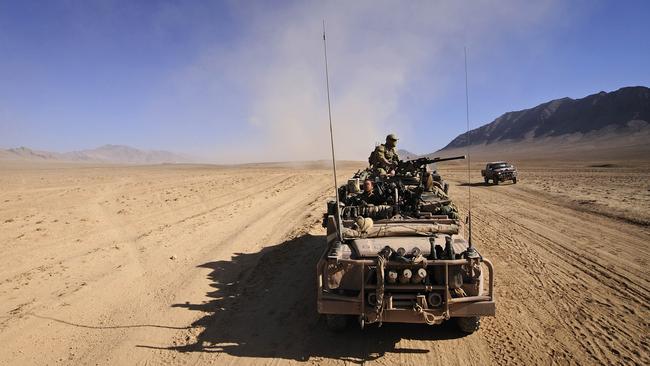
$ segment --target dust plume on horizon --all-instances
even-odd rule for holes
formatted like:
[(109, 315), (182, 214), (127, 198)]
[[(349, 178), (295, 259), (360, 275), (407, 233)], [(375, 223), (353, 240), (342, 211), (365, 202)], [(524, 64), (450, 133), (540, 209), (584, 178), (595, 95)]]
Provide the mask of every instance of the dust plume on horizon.
[[(221, 130), (214, 133), (214, 145), (201, 148), (201, 154), (216, 161), (230, 162), (310, 160), (326, 159), (330, 156), (322, 38), (322, 20), (326, 20), (333, 116), (337, 154), (340, 159), (364, 160), (373, 146), (391, 132), (401, 135), (403, 143), (420, 135), (410, 122), (407, 108), (411, 104), (433, 99), (460, 75), (449, 75), (443, 66), (450, 54), (457, 53), (460, 63), (467, 34), (472, 34), (471, 47), (489, 47), (506, 32), (522, 32), (544, 21), (555, 7), (555, 1), (528, 3), (509, 1), (495, 3), (483, 1), (466, 4), (455, 2), (391, 2), (362, 1), (358, 2), (296, 2), (281, 10), (268, 6), (237, 4), (233, 15), (248, 18), (247, 25), (233, 45), (215, 44), (205, 48), (195, 62), (177, 73), (172, 81), (177, 94), (161, 98), (156, 106), (161, 119), (167, 118), (166, 107), (171, 104), (190, 110), (209, 124), (218, 124)], [(224, 89), (231, 90), (238, 114), (243, 120), (231, 120), (216, 107), (210, 108), (222, 95)]]

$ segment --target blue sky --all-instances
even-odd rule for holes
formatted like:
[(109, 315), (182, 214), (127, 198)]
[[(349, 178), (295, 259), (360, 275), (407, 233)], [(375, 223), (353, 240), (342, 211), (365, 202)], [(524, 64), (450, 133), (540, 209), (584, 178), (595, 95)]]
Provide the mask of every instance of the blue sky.
[(400, 146), (418, 153), (434, 151), (465, 130), (463, 46), (469, 49), (470, 121), (475, 128), (508, 111), (532, 107), (548, 100), (567, 96), (575, 98), (632, 85), (650, 85), (650, 1), (544, 1), (533, 2), (505, 1), (322, 2), (164, 1), (0, 1), (0, 147), (26, 146), (41, 150), (66, 151), (90, 148), (109, 143), (181, 152), (220, 162), (315, 159), (328, 157), (327, 120), (320, 33), (322, 18), (327, 21), (334, 124), (340, 158), (365, 159), (372, 146), (390, 131), (401, 135)]

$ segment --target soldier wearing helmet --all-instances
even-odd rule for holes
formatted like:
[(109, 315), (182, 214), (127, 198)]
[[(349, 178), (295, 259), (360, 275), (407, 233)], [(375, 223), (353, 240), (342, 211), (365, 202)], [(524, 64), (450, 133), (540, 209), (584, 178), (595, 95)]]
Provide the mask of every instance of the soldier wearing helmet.
[(399, 161), (399, 158), (396, 150), (396, 146), (398, 139), (395, 134), (387, 134), (385, 144), (378, 145), (369, 157), (369, 163), (372, 170), (380, 176), (385, 176), (390, 172), (396, 168)]

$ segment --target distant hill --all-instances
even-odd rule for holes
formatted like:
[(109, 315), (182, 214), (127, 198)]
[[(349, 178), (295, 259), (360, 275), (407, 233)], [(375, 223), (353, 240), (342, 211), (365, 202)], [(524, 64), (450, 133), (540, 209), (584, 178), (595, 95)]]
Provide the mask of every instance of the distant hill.
[(0, 150), (0, 159), (7, 160), (53, 161), (84, 162), (116, 163), (121, 164), (149, 164), (172, 163), (181, 163), (192, 162), (192, 159), (186, 156), (166, 151), (146, 150), (142, 150), (127, 146), (121, 145), (111, 145), (109, 144), (93, 149), (61, 153), (39, 151), (24, 147)]
[(398, 149), (397, 152), (398, 155), (400, 159), (405, 160), (410, 160), (415, 159), (419, 157), (419, 155), (411, 152), (407, 150), (402, 149)]
[(189, 162), (192, 160), (185, 156), (168, 151), (148, 150), (142, 150), (127, 146), (119, 145), (104, 145), (95, 149), (66, 153), (65, 156), (75, 160), (94, 161), (102, 161), (118, 163), (144, 164), (167, 163), (176, 163)]
[[(650, 88), (638, 86), (622, 88), (612, 92), (601, 92), (579, 99), (563, 98), (550, 101), (529, 109), (505, 113), (493, 121), (469, 132), (470, 150), (480, 153), (498, 154), (502, 152), (512, 153), (565, 154), (594, 151), (602, 155), (606, 150), (608, 154), (623, 153), (624, 156), (641, 155), (649, 151), (648, 145), (650, 134)], [(450, 153), (467, 149), (468, 133), (463, 133), (438, 152)]]
[(55, 160), (60, 158), (61, 154), (49, 152), (33, 150), (25, 147), (18, 147), (4, 150), (0, 149), (0, 159), (5, 160)]

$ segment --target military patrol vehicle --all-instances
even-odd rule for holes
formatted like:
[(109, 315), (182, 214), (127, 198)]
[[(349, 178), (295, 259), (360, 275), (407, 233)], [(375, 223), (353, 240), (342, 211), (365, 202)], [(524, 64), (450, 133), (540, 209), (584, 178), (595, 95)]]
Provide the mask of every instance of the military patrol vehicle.
[(481, 316), (494, 316), (496, 308), (493, 289), (494, 271), (491, 262), (481, 256), (471, 243), (471, 234), (467, 240), (462, 236), (459, 215), (448, 196), (444, 183), (438, 174), (428, 166), (433, 163), (465, 158), (461, 156), (450, 158), (420, 159), (398, 162), (392, 174), (377, 174), (371, 169), (357, 172), (347, 183), (338, 189), (337, 199), (329, 202), (323, 224), (327, 229), (327, 246), (317, 265), (317, 311), (325, 316), (330, 329), (342, 329), (354, 318), (363, 327), (368, 324), (388, 322), (438, 324), (454, 318), (462, 332), (471, 333), (479, 329)]
[(517, 184), (517, 170), (513, 165), (508, 163), (504, 161), (498, 161), (496, 162), (491, 162), (487, 163), (485, 169), (481, 170), (481, 174), (484, 178), (485, 184), (488, 184), (490, 180), (495, 184), (509, 180), (511, 180), (513, 184)]

